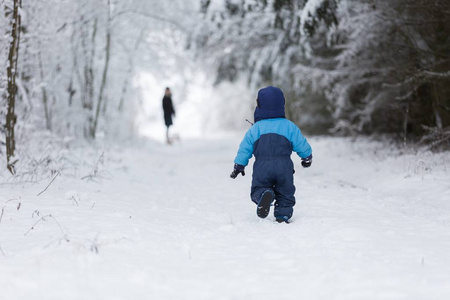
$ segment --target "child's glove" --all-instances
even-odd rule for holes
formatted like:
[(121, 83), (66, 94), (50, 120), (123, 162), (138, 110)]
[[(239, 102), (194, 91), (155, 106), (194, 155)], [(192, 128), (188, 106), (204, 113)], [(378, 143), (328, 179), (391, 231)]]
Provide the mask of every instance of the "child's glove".
[(311, 166), (312, 162), (312, 153), (311, 155), (305, 158), (302, 158), (302, 162), (301, 163), (304, 168), (309, 168)]
[(244, 172), (245, 166), (237, 164), (235, 164), (234, 167), (234, 169), (230, 176), (230, 177), (234, 179), (240, 174), (238, 173), (242, 173), (242, 176), (245, 176), (245, 170)]

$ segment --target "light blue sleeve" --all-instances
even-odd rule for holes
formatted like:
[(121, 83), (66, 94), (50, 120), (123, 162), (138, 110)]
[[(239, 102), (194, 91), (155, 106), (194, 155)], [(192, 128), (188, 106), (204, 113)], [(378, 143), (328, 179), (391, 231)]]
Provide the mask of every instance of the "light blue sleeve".
[(300, 129), (294, 124), (292, 124), (294, 128), (293, 127), (291, 138), (292, 145), (293, 147), (293, 151), (297, 153), (300, 158), (306, 158), (312, 154), (312, 149), (306, 139), (302, 134)]
[(249, 161), (253, 154), (253, 146), (255, 141), (254, 136), (252, 132), (256, 127), (254, 124), (247, 132), (244, 137), (241, 143), (240, 144), (238, 152), (236, 157), (234, 161), (234, 163), (245, 166), (247, 166)]

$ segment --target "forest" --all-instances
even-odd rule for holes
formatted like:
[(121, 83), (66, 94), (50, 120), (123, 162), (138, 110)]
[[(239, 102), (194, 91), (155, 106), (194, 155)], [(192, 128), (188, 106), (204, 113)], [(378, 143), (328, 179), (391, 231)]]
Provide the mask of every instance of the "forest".
[[(20, 163), (20, 153), (31, 139), (81, 139), (92, 141), (101, 137), (128, 138), (136, 135), (136, 117), (145, 101), (138, 78), (144, 71), (163, 83), (176, 73), (181, 79), (185, 95), (195, 82), (193, 70), (213, 79), (205, 83), (212, 89), (244, 82), (250, 95), (263, 86), (272, 85), (282, 88), (286, 96), (287, 116), (311, 134), (354, 136), (365, 135), (386, 135), (399, 142), (424, 145), (432, 149), (448, 149), (450, 141), (450, 1), (396, 0), (390, 1), (368, 0), (200, 0), (180, 1), (134, 0), (122, 1), (110, 0), (46, 1), (2, 0), (0, 7), (0, 49), (1, 153), (3, 164), (12, 174)], [(223, 101), (228, 101), (233, 109), (244, 107), (249, 111), (254, 104), (254, 97), (229, 97), (222, 92)], [(220, 117), (226, 105), (212, 107)], [(231, 119), (228, 123), (242, 122)]]
[(226, 1), (225, 7), (211, 7), (213, 1), (202, 1), (207, 21), (200, 35), (200, 47), (210, 56), (214, 57), (218, 70), (217, 80), (233, 80), (243, 73), (252, 87), (271, 84), (281, 86), (288, 96), (289, 116), (315, 132), (338, 132), (344, 134), (367, 134), (390, 133), (399, 138), (415, 137), (432, 143), (436, 146), (441, 143), (448, 147), (450, 116), (449, 77), (450, 64), (450, 2), (444, 1), (397, 0), (392, 1), (310, 0), (274, 1)]
[(175, 299), (198, 300), (449, 300), (450, 295), (450, 0), (0, 0), (0, 300), (171, 300)]

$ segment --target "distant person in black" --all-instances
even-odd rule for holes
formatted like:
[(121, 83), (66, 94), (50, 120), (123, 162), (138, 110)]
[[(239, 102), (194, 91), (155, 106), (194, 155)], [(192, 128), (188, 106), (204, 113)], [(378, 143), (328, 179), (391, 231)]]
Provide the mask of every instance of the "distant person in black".
[(172, 120), (172, 116), (175, 116), (175, 112), (172, 101), (172, 95), (170, 89), (167, 87), (165, 91), (165, 94), (162, 101), (162, 104), (164, 112), (164, 116), (165, 124), (167, 128), (166, 135), (167, 143), (170, 144), (171, 142), (169, 138), (169, 127), (173, 124)]

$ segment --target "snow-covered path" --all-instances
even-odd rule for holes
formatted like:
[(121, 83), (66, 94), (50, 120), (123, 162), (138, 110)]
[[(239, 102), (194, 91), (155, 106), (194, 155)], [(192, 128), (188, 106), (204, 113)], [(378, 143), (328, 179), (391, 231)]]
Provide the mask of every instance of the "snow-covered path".
[(1, 187), (0, 204), (3, 208), (0, 224), (0, 287), (1, 299), (243, 299), (450, 299), (450, 157), (446, 154), (405, 155), (394, 149), (385, 149), (380, 143), (352, 142), (348, 139), (315, 138), (310, 140), (314, 153), (313, 167), (301, 170), (299, 158), (293, 156), (296, 167), (297, 204), (292, 224), (277, 224), (271, 215), (263, 221), (256, 217), (254, 204), (248, 199), (252, 168), (247, 168), (247, 176), (233, 180), (229, 178), (239, 139), (185, 141), (171, 147), (151, 143), (138, 148), (106, 153), (108, 167), (99, 183), (61, 175), (40, 197), (36, 196), (48, 183), (24, 187)]

